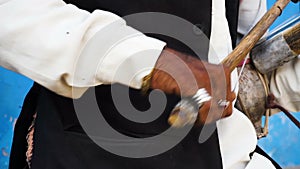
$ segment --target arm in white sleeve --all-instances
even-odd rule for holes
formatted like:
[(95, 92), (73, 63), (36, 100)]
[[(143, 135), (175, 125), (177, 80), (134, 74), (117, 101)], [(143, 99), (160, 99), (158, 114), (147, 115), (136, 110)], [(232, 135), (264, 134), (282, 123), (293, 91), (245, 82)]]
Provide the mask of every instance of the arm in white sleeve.
[(100, 10), (96, 10), (92, 13), (79, 9), (73, 5), (67, 4), (60, 0), (0, 0), (0, 15), (6, 17), (0, 17), (0, 65), (6, 68), (24, 75), (58, 94), (69, 97), (78, 98), (86, 91), (88, 87), (102, 84), (121, 83), (136, 88), (140, 88), (142, 77), (150, 72), (166, 43), (149, 37), (126, 25), (126, 23), (123, 19), (112, 13)]
[(238, 25), (238, 32), (243, 35), (247, 34), (263, 16), (267, 10), (267, 1), (265, 0), (240, 0), (239, 12)]

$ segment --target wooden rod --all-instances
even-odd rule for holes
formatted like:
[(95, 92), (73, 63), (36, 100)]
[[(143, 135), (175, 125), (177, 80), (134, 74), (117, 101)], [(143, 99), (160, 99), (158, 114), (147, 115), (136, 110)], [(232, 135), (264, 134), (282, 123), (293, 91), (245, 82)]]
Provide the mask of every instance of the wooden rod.
[(266, 12), (262, 18), (260, 20), (251, 30), (240, 42), (237, 46), (221, 63), (229, 67), (232, 72), (246, 56), (259, 40), (265, 33), (267, 30), (276, 19), (279, 15), (280, 16), (283, 10), (290, 1), (291, 0), (278, 0), (271, 8), (268, 12)]

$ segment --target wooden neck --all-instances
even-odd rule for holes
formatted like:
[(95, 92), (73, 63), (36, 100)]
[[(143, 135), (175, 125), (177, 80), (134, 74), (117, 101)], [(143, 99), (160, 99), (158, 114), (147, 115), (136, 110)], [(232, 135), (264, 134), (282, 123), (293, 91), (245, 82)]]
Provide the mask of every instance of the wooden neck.
[(282, 11), (290, 1), (291, 0), (278, 0), (267, 13), (265, 13), (263, 17), (241, 41), (237, 46), (221, 63), (229, 67), (232, 72), (246, 56), (259, 40), (265, 33), (277, 17), (281, 15)]

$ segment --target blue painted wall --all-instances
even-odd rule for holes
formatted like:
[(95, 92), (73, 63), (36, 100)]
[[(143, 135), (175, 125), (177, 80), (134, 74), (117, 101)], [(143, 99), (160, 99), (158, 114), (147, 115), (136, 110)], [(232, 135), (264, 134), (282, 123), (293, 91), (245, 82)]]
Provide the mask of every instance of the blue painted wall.
[[(8, 158), (11, 146), (11, 142), (13, 129), (14, 124), (18, 116), (21, 109), (23, 100), (27, 92), (32, 85), (32, 81), (22, 76), (12, 72), (4, 69), (0, 67), (0, 151), (0, 169), (7, 169), (8, 165)], [(298, 129), (288, 120), (286, 118), (283, 114), (280, 113), (271, 117), (270, 122), (270, 134), (265, 138), (259, 140), (259, 145), (270, 155), (281, 165), (285, 167), (290, 166), (300, 166), (300, 134)], [(291, 16), (297, 14), (299, 15), (300, 9), (298, 4), (289, 4), (287, 8), (279, 18), (273, 25), (271, 29)], [(275, 2), (275, 0), (269, 0), (269, 6)], [(295, 114), (298, 119), (300, 120), (300, 114)]]
[(8, 169), (8, 164), (9, 154), (11, 146), (12, 136), (14, 124), (20, 112), (25, 95), (28, 91), (32, 85), (32, 81), (23, 76), (7, 70), (0, 67), (0, 150), (1, 148), (0, 157), (0, 169)]

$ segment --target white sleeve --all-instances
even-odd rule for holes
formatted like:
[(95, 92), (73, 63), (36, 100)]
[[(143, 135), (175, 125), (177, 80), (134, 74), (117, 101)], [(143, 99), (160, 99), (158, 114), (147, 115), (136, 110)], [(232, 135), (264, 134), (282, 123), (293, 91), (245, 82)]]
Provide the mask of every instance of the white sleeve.
[[(300, 110), (300, 86), (299, 88), (300, 80), (300, 55), (297, 57), (273, 71), (270, 80), (270, 92), (273, 93), (278, 103), (288, 110), (292, 112), (299, 112)], [(280, 110), (273, 110), (274, 114)]]
[(243, 113), (238, 110), (234, 108), (231, 116), (221, 119), (217, 123), (217, 128), (219, 138), (220, 150), (222, 158), (223, 169), (275, 169), (272, 163), (266, 158), (260, 154), (256, 153), (250, 158), (249, 154), (255, 150), (257, 143), (257, 139), (255, 130), (250, 120)]
[(1, 27), (0, 32), (0, 65), (6, 68), (22, 74), (30, 78), (49, 89), (61, 95), (69, 97), (78, 98), (86, 91), (88, 87), (102, 84), (121, 83), (136, 88), (140, 88), (142, 77), (150, 72), (153, 67), (165, 44), (164, 42), (148, 37), (136, 30), (126, 25), (126, 22), (118, 16), (109, 12), (100, 10), (96, 10), (92, 13), (79, 9), (73, 5), (66, 4), (61, 0), (0, 0), (0, 23)]
[[(257, 143), (256, 134), (255, 130), (250, 120), (241, 112), (234, 107), (232, 115), (226, 118), (221, 119), (217, 121), (217, 129), (219, 138), (220, 150), (222, 158), (223, 169), (240, 169), (245, 168), (248, 162), (251, 161), (249, 154), (254, 151)], [(259, 168), (263, 168), (262, 166)]]
[(243, 35), (247, 34), (250, 30), (259, 20), (264, 15), (267, 10), (267, 1), (265, 0), (241, 0), (240, 3), (239, 9), (238, 28), (238, 32)]
[(276, 169), (274, 165), (265, 157), (257, 153), (254, 153), (252, 157), (250, 162), (247, 165), (245, 169), (257, 169), (261, 168), (266, 169)]

